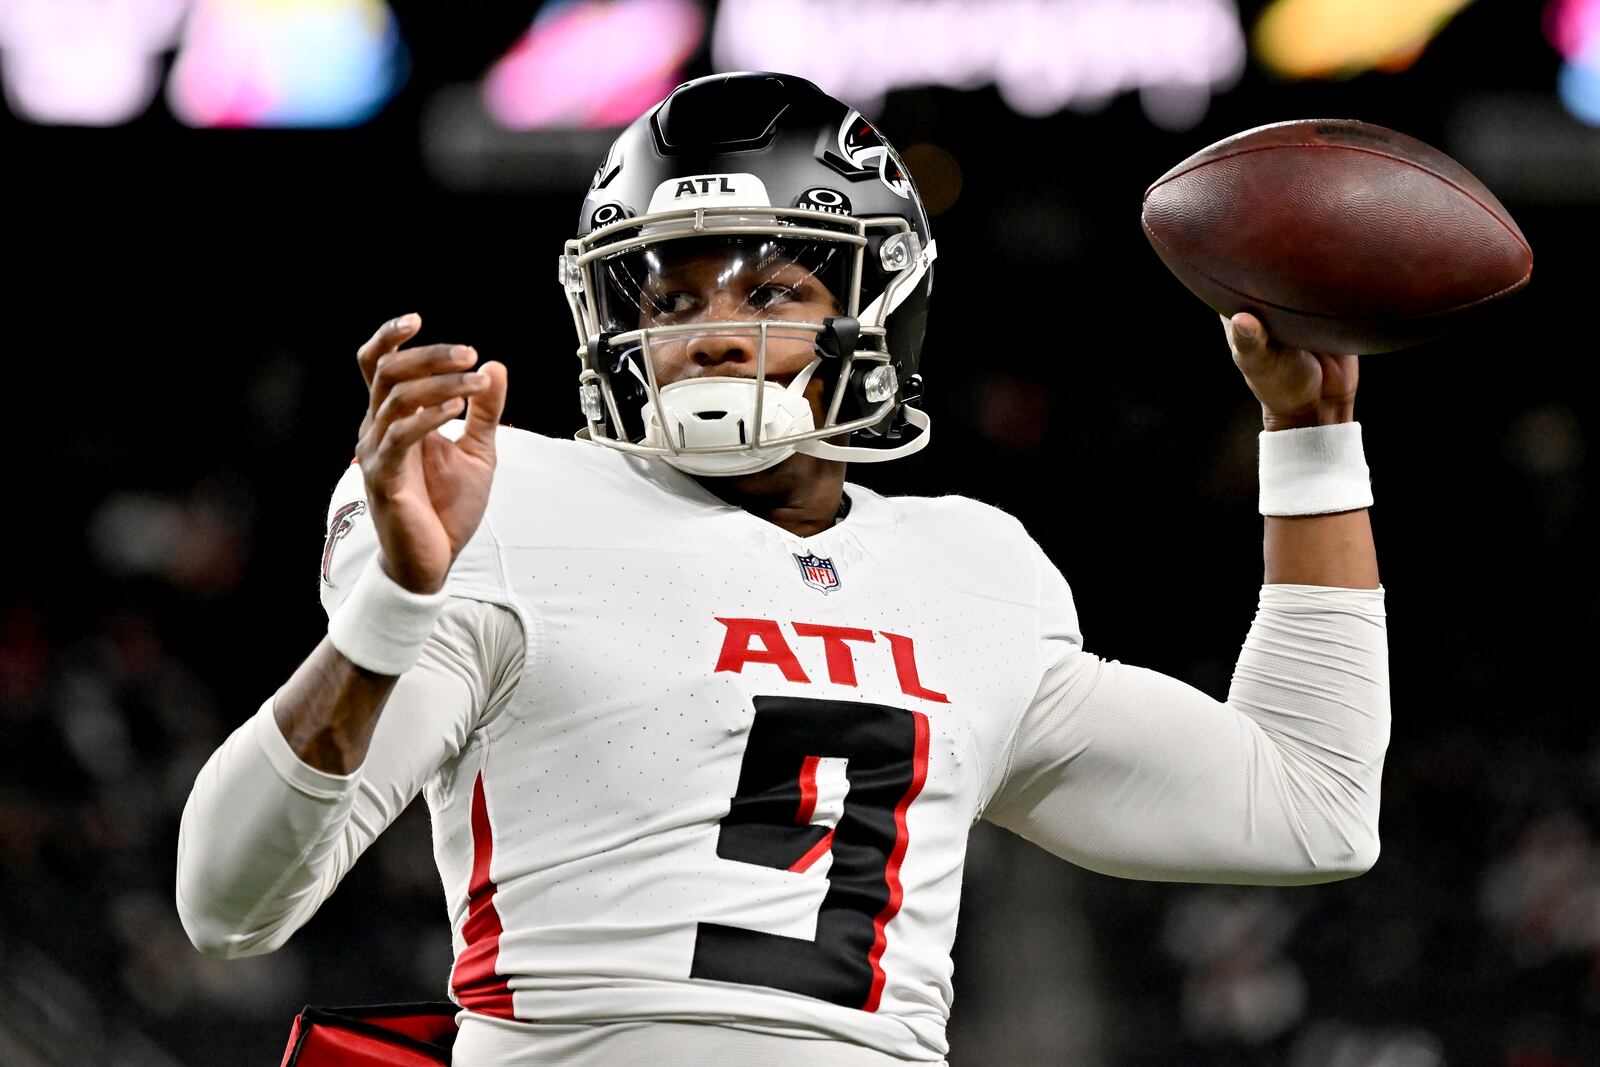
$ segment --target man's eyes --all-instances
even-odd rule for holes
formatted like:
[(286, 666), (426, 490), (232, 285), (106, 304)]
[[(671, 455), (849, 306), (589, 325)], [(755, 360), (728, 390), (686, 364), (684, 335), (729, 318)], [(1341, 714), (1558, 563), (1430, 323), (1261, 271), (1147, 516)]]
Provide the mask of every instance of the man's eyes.
[[(697, 310), (703, 303), (694, 293), (681, 291), (649, 292), (647, 298), (650, 312), (657, 317), (670, 317), (687, 315)], [(766, 310), (798, 299), (803, 295), (797, 287), (776, 283), (758, 285), (748, 293), (743, 302), (754, 310)]]
[(686, 314), (697, 306), (697, 302), (692, 294), (685, 291), (670, 292), (649, 294), (649, 303), (652, 312), (659, 316), (670, 316)]
[(795, 288), (777, 284), (760, 285), (752, 291), (746, 302), (751, 306), (758, 309), (763, 309), (787, 302), (795, 298), (796, 292)]

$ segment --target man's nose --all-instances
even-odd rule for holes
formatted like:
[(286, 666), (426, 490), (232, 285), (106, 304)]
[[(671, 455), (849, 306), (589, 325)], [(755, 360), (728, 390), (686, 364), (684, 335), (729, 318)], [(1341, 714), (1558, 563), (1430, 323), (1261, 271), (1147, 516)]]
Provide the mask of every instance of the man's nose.
[(758, 340), (754, 337), (746, 334), (717, 333), (697, 336), (689, 338), (689, 357), (697, 366), (706, 367), (753, 362), (757, 356)]
[[(756, 359), (759, 344), (758, 337), (748, 332), (709, 332), (701, 335), (693, 335), (688, 338), (689, 359), (697, 365), (703, 367), (752, 362)], [(701, 319), (703, 325), (714, 326), (719, 322), (740, 321), (742, 306), (726, 292), (719, 292), (705, 307)]]

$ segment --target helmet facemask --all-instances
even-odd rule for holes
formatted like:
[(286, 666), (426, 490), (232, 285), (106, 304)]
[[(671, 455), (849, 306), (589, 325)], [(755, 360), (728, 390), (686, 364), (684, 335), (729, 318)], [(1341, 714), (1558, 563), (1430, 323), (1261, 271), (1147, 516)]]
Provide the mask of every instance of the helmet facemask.
[[(885, 344), (884, 320), (893, 309), (895, 289), (914, 288), (933, 257), (901, 218), (839, 218), (799, 209), (707, 208), (654, 213), (613, 223), (567, 244), (561, 272), (579, 335), (590, 340), (581, 350), (580, 398), (588, 425), (580, 436), (624, 451), (658, 457), (694, 475), (735, 475), (767, 469), (798, 452), (831, 459), (875, 462), (911, 453), (927, 442), (923, 432), (892, 448), (849, 448), (850, 433), (884, 427), (895, 415), (900, 383)], [(869, 253), (891, 277), (888, 289), (862, 310), (862, 280)], [(907, 423), (925, 430), (923, 413), (905, 408)], [(805, 389), (812, 381), (818, 399), (815, 411)]]

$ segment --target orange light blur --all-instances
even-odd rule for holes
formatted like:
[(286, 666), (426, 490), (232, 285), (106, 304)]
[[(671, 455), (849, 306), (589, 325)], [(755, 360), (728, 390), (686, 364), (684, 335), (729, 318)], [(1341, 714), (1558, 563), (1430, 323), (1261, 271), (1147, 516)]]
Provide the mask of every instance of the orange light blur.
[(1473, 0), (1275, 0), (1260, 16), (1253, 34), (1254, 51), (1261, 62), (1275, 73), (1292, 78), (1348, 78), (1375, 68), (1394, 74), (1409, 68), (1446, 24)]

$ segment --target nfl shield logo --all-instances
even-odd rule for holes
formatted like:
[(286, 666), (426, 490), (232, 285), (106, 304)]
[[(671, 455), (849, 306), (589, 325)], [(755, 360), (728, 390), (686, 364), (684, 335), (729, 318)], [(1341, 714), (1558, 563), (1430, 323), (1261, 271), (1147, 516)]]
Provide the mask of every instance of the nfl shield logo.
[(798, 563), (802, 578), (807, 585), (827, 594), (839, 588), (840, 583), (839, 577), (832, 560), (814, 555), (801, 555), (795, 554), (794, 557)]

